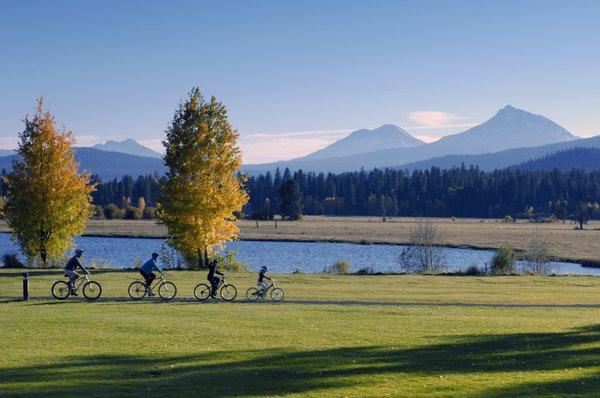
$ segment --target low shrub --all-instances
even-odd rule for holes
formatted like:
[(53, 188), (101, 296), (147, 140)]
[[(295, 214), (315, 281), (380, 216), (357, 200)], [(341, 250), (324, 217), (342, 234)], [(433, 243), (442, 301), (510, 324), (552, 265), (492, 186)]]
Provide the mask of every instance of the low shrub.
[(156, 219), (157, 217), (156, 208), (154, 207), (145, 207), (143, 211), (143, 213), (142, 217), (145, 219)]
[(360, 269), (355, 273), (358, 275), (371, 275), (375, 273), (374, 269), (371, 267), (365, 267)]
[(2, 264), (3, 268), (10, 268), (14, 269), (19, 268), (26, 268), (26, 265), (21, 262), (18, 258), (18, 256), (14, 253), (5, 253), (2, 257)]
[(514, 222), (514, 220), (511, 215), (506, 215), (502, 220), (503, 223), (510, 223)]
[(516, 268), (516, 255), (514, 249), (507, 247), (503, 247), (498, 249), (491, 261), (490, 266), (490, 270), (492, 274), (499, 275), (509, 275), (514, 273)]
[(479, 268), (477, 265), (473, 264), (469, 266), (468, 266), (464, 272), (465, 275), (468, 275), (475, 276), (483, 274), (483, 273)]
[(291, 273), (294, 274), (303, 274), (303, 272), (299, 267), (295, 267), (297, 268)]
[(248, 266), (244, 263), (236, 258), (237, 253), (234, 251), (229, 251), (222, 255), (216, 255), (212, 258), (217, 260), (219, 264), (218, 269), (222, 271), (233, 272), (249, 272), (250, 270)]
[(125, 211), (125, 219), (132, 220), (139, 220), (142, 218), (143, 212), (140, 208), (131, 206), (129, 206)]
[(329, 274), (348, 274), (350, 269), (350, 267), (347, 261), (338, 261), (333, 264), (329, 266), (324, 268), (323, 272)]
[(106, 219), (122, 219), (124, 216), (124, 211), (114, 204), (113, 205), (112, 203), (107, 205), (104, 209), (104, 215)]

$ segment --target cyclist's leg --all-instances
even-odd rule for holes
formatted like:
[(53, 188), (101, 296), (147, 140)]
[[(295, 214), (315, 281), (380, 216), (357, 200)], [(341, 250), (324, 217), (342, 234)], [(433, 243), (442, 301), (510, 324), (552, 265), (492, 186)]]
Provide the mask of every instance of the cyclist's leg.
[(72, 270), (66, 270), (65, 273), (69, 278), (69, 282), (68, 282), (71, 292), (74, 292), (75, 290), (75, 282), (80, 276), (78, 273)]
[(156, 278), (156, 274), (152, 272), (151, 272), (148, 277), (148, 286), (151, 286), (153, 282)]
[(150, 287), (149, 279), (149, 275), (145, 273), (140, 269), (139, 272), (143, 277), (145, 282), (146, 287)]
[(218, 287), (221, 280), (217, 277), (213, 277), (212, 295), (215, 296), (216, 296)]

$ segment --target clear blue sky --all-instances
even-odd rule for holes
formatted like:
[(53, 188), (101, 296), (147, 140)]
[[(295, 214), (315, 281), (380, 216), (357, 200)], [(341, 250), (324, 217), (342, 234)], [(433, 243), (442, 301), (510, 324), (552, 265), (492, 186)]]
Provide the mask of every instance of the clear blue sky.
[(22, 128), (21, 118), (33, 110), (35, 97), (43, 96), (59, 121), (78, 135), (83, 146), (108, 138), (134, 138), (155, 147), (179, 102), (192, 86), (198, 86), (208, 95), (216, 95), (229, 109), (231, 121), (241, 134), (241, 143), (247, 161), (266, 161), (299, 155), (323, 145), (353, 129), (376, 126), (389, 122), (399, 124), (415, 135), (433, 137), (458, 132), (493, 115), (500, 107), (509, 104), (549, 117), (579, 136), (600, 135), (600, 2), (596, 1), (303, 1), (177, 2), (139, 1), (4, 1), (0, 7), (0, 147), (11, 147)]

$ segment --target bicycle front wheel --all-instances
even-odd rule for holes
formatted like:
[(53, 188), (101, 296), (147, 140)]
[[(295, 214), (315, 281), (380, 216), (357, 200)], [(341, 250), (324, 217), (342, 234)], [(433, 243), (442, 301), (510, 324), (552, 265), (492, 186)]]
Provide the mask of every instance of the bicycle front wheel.
[(257, 301), (259, 298), (259, 289), (256, 287), (250, 287), (246, 292), (246, 298), (250, 301)]
[(67, 298), (69, 296), (70, 292), (69, 286), (67, 282), (63, 281), (56, 281), (52, 286), (51, 290), (52, 294), (55, 298), (59, 300), (63, 300)]
[(210, 296), (211, 291), (211, 287), (203, 283), (201, 283), (196, 286), (194, 290), (194, 295), (198, 300), (203, 301), (207, 300)]
[(101, 296), (102, 290), (100, 284), (94, 281), (90, 281), (83, 285), (83, 294), (86, 298), (87, 299), (91, 301), (95, 300)]
[(170, 300), (174, 298), (176, 296), (177, 292), (176, 286), (171, 282), (164, 282), (159, 286), (158, 291), (159, 296), (164, 300)]
[(270, 295), (272, 300), (277, 302), (283, 300), (285, 294), (284, 293), (283, 289), (282, 289), (278, 287), (273, 289), (272, 288)]
[(220, 295), (223, 300), (228, 301), (232, 301), (236, 298), (237, 294), (237, 289), (232, 285), (227, 285), (223, 286), (220, 291)]
[(134, 281), (129, 285), (128, 292), (129, 296), (134, 300), (139, 300), (145, 297), (147, 293), (147, 291), (146, 287), (144, 283), (140, 281)]

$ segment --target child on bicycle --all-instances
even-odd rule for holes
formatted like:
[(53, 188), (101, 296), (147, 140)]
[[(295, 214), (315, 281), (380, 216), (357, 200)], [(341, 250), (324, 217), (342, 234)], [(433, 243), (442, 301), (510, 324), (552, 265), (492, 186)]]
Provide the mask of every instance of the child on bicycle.
[(208, 270), (207, 280), (211, 283), (211, 297), (216, 299), (216, 292), (220, 282), (220, 278), (216, 277), (215, 274), (222, 276), (225, 275), (217, 270), (218, 264), (218, 260), (214, 259), (209, 263)]
[(268, 272), (268, 267), (266, 266), (262, 266), (259, 272), (258, 278), (257, 281), (257, 286), (258, 286), (260, 290), (259, 295), (262, 299), (265, 295), (269, 286), (267, 282), (264, 281), (264, 279), (270, 280), (273, 279), (266, 275), (267, 270)]
[(152, 253), (151, 258), (140, 267), (139, 272), (144, 278), (146, 284), (146, 288), (149, 296), (154, 296), (154, 293), (152, 292), (151, 285), (156, 277), (156, 273), (151, 272), (155, 270), (161, 273), (165, 272), (157, 263), (159, 255), (158, 253)]
[(81, 276), (75, 271), (79, 268), (84, 272), (89, 275), (90, 273), (83, 265), (80, 259), (85, 251), (77, 249), (74, 256), (68, 261), (64, 269), (64, 272), (67, 277), (69, 277), (69, 281), (68, 283), (71, 295), (76, 296), (75, 287), (74, 282)]

